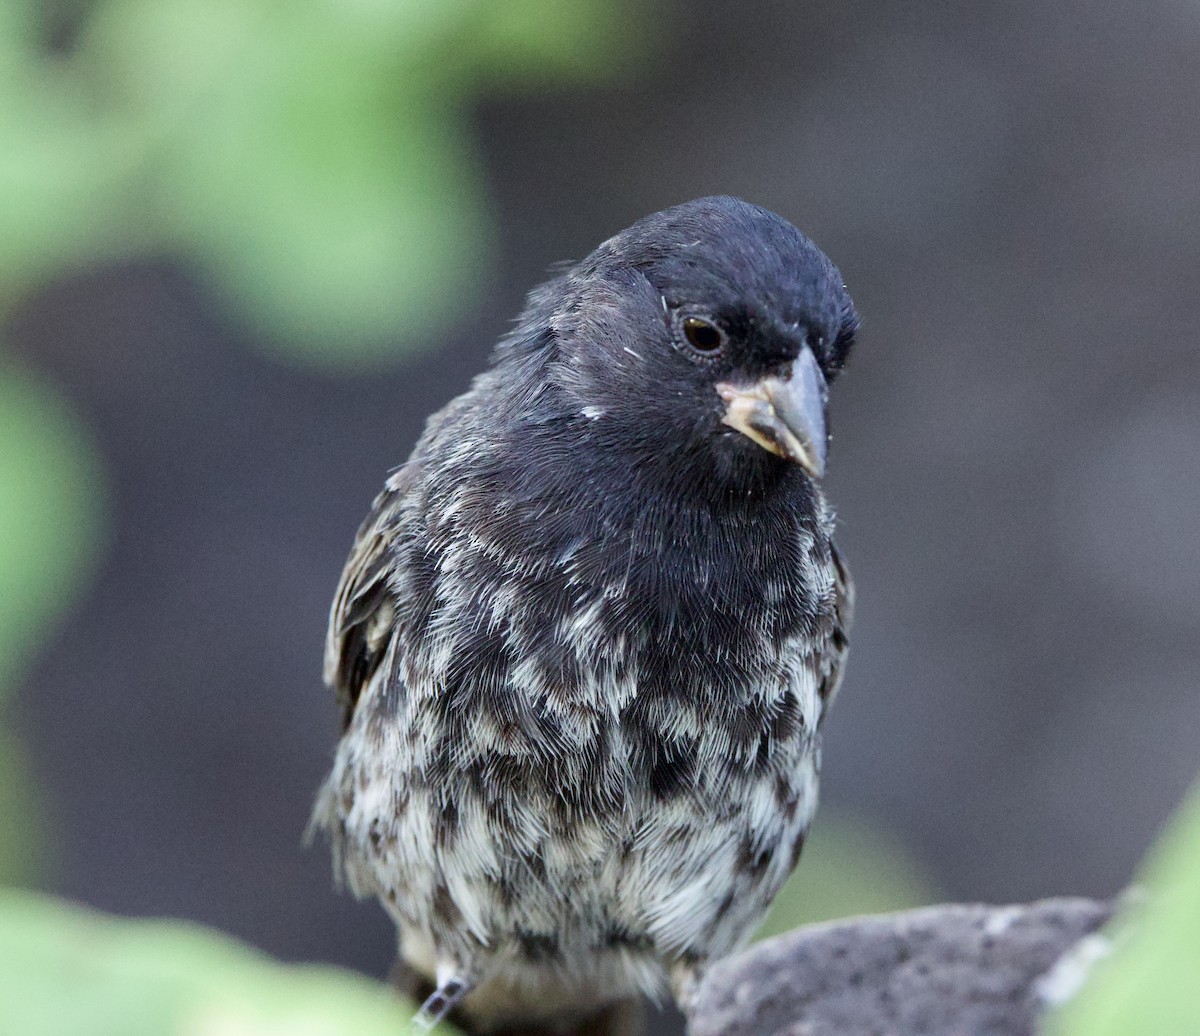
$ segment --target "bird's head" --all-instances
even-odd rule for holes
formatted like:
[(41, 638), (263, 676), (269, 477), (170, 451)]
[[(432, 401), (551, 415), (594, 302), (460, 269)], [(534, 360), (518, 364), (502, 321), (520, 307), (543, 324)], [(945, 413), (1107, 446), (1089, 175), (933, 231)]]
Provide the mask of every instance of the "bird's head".
[(573, 416), (591, 423), (594, 436), (635, 453), (669, 451), (717, 474), (795, 464), (817, 480), (824, 474), (828, 437), (826, 415), (827, 389), (846, 361), (859, 321), (838, 269), (806, 236), (775, 214), (731, 197), (703, 198), (651, 215), (603, 243), (591, 254), (531, 296), (531, 309), (549, 329), (552, 354), (546, 373)]

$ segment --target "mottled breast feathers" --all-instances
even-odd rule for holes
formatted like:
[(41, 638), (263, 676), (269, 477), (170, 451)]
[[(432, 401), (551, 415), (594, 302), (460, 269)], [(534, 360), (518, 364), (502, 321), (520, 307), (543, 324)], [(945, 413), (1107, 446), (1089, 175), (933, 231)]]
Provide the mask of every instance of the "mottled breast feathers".
[[(420, 478), (421, 464), (415, 457), (392, 474), (358, 531), (332, 606), (325, 649), (324, 680), (335, 692), (343, 713), (343, 730), (348, 726), (360, 695), (394, 647), (398, 610), (392, 578), (394, 559), (392, 543), (401, 503)], [(842, 678), (850, 628), (853, 620), (854, 586), (848, 567), (833, 541), (829, 546), (836, 573), (834, 629), (823, 662), (822, 696), (826, 712), (837, 694)]]

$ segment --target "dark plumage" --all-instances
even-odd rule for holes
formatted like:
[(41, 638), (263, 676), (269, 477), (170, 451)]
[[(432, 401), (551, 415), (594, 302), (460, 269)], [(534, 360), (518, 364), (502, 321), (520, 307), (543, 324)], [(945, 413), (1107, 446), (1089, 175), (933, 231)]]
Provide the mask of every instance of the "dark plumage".
[(634, 993), (687, 997), (704, 965), (746, 939), (794, 865), (816, 805), (820, 722), (837, 688), (850, 618), (850, 581), (831, 540), (833, 517), (818, 486), (825, 459), (825, 388), (846, 361), (856, 327), (855, 311), (835, 266), (793, 226), (763, 209), (729, 198), (706, 198), (648, 216), (531, 293), (525, 312), (470, 390), (433, 416), (408, 462), (391, 476), (357, 537), (333, 606), (324, 672), (345, 710), (345, 731), (313, 818), (333, 840), (337, 866), (359, 896), (377, 896), (398, 924), (401, 957), (439, 988), (424, 1021), (455, 1005), (476, 1028), (570, 1024)]

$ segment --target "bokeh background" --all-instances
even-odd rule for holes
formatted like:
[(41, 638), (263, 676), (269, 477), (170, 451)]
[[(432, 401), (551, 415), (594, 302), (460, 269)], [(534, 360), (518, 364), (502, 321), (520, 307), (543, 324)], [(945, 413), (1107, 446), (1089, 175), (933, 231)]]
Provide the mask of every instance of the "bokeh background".
[(330, 761), (338, 717), (319, 675), (325, 613), (354, 530), (387, 470), (405, 460), (426, 415), (464, 388), (550, 262), (578, 256), (643, 214), (706, 193), (732, 193), (774, 209), (807, 231), (840, 265), (865, 319), (856, 356), (834, 395), (830, 489), (860, 596), (847, 681), (827, 729), (823, 809), (808, 858), (770, 925), (944, 898), (1001, 901), (1064, 893), (1107, 895), (1121, 889), (1200, 769), (1200, 75), (1200, 5), (1188, 0), (942, 4), (479, 1), (6, 0), (0, 11), (0, 882), (52, 891), (120, 915), (170, 915), (209, 923), (286, 960), (336, 962), (380, 977), (391, 963), (393, 934), (381, 910), (333, 893), (326, 852), (299, 847), (313, 792)]

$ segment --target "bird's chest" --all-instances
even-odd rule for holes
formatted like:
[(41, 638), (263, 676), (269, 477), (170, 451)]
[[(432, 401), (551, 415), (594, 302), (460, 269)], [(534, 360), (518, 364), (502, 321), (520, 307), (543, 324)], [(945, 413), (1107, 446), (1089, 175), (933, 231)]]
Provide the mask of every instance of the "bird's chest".
[[(787, 874), (816, 804), (820, 702), (817, 662), (831, 607), (818, 545), (797, 535), (797, 544), (769, 574), (667, 549), (622, 552), (620, 543), (571, 542), (521, 555), (485, 542), (415, 552), (406, 562), (397, 648), (390, 685), (379, 684), (360, 707), (357, 768), (361, 787), (363, 846), (372, 880), (412, 932), (443, 930), (510, 947), (532, 962), (542, 953), (583, 961), (611, 951), (688, 953), (691, 947), (729, 948), (744, 934)], [(382, 839), (368, 821), (366, 805), (384, 818)]]
[[(424, 548), (438, 563), (425, 582), (398, 588), (403, 605), (396, 665), (404, 693), (388, 703), (410, 740), (412, 766), (433, 786), (465, 785), (522, 799), (545, 793), (571, 821), (617, 809), (627, 813), (630, 796), (639, 790), (660, 801), (685, 792), (693, 799), (718, 801), (736, 774), (770, 769), (772, 757), (816, 731), (821, 704), (814, 677), (831, 628), (833, 575), (826, 546), (802, 530), (792, 529), (776, 550), (748, 549), (730, 536), (648, 542), (612, 534), (520, 545), (477, 537)], [(420, 566), (410, 562), (402, 570), (420, 576)]]
[[(833, 624), (833, 571), (826, 541), (797, 522), (778, 522), (771, 530), (683, 519), (574, 528), (501, 509), (490, 522), (447, 522), (406, 543), (401, 565), (396, 670), (403, 693), (383, 702), (408, 740), (409, 768), (428, 784), (474, 790), (495, 814), (507, 812), (510, 801), (543, 803), (567, 822), (629, 812), (632, 796), (663, 802), (679, 794), (716, 806), (736, 774), (771, 769), (775, 758), (816, 731), (821, 705), (813, 676)], [(468, 505), (448, 501), (441, 510), (456, 513)]]

